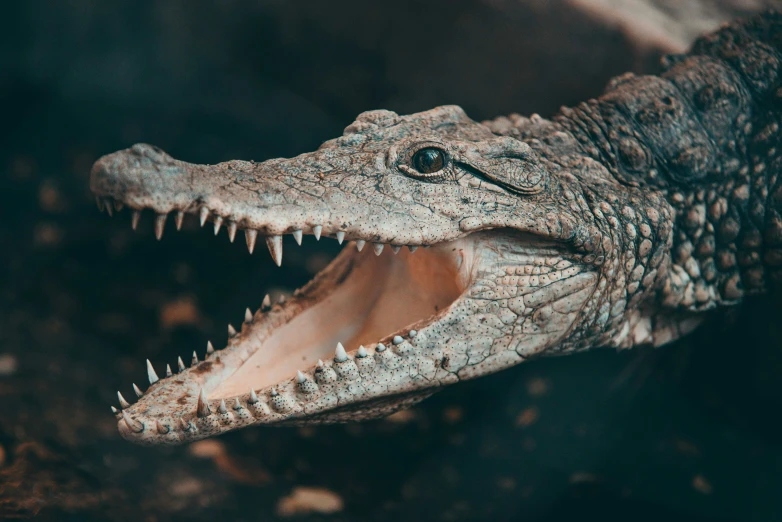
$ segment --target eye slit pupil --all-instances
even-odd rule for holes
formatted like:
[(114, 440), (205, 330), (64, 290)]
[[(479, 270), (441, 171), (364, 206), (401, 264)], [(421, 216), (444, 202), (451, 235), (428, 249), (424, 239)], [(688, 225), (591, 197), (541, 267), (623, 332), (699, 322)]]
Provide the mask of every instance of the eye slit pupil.
[(413, 158), (413, 167), (419, 172), (423, 174), (430, 174), (440, 171), (444, 167), (445, 159), (443, 152), (438, 149), (429, 147), (422, 149), (416, 152)]

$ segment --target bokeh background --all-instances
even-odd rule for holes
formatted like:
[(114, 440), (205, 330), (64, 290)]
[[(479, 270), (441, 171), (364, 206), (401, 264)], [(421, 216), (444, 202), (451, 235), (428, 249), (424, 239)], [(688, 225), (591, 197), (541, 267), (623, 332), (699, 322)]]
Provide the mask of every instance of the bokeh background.
[[(245, 306), (258, 307), (264, 294), (290, 291), (302, 284), (337, 251), (336, 241), (306, 239), (301, 249), (286, 237), (284, 266), (277, 269), (263, 248), (251, 257), (240, 240), (235, 245), (188, 220), (182, 234), (169, 229), (161, 243), (154, 240), (150, 214), (133, 234), (127, 210), (111, 219), (97, 211), (88, 187), (89, 166), (101, 155), (145, 140), (187, 161), (213, 163), (234, 158), (260, 160), (303, 153), (340, 134), (359, 112), (379, 107), (407, 113), (456, 102), (477, 120), (511, 112), (552, 114), (558, 107), (598, 95), (610, 77), (626, 71), (655, 72), (662, 49), (658, 39), (638, 38), (630, 26), (582, 7), (590, 1), (474, 0), (327, 2), (312, 0), (129, 2), (31, 0), (4, 4), (0, 35), (0, 96), (2, 111), (0, 169), (0, 517), (48, 520), (271, 520), (297, 516), (297, 520), (563, 520), (782, 521), (782, 300), (778, 297), (753, 298), (742, 309), (715, 315), (695, 334), (662, 350), (604, 351), (528, 363), (490, 377), (448, 388), (417, 407), (384, 420), (347, 426), (247, 429), (214, 440), (176, 448), (141, 448), (119, 438), (110, 408), (117, 389), (132, 398), (131, 382), (145, 383), (144, 358), (160, 365), (205, 347), (207, 338), (222, 347), (228, 322), (240, 323)], [(735, 1), (735, 13), (750, 12), (769, 2)]]

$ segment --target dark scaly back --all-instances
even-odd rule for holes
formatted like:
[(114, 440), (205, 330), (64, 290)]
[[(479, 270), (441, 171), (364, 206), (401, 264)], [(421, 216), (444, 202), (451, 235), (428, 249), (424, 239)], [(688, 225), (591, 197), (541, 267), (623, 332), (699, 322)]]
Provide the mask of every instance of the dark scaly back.
[(779, 136), (782, 120), (782, 13), (769, 12), (744, 21), (736, 21), (696, 41), (688, 54), (666, 57), (661, 75), (637, 77), (630, 74), (613, 79), (602, 97), (565, 110), (553, 119), (579, 140), (582, 150), (606, 167), (619, 182), (640, 192), (659, 191), (675, 210), (670, 278), (660, 296), (668, 306), (699, 310), (739, 301), (745, 294), (761, 292), (782, 278), (782, 144)]

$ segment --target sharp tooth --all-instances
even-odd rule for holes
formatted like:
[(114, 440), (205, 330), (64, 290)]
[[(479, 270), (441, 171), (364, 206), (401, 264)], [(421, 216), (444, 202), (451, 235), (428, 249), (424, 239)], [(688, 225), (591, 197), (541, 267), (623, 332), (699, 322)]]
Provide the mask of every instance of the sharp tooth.
[(159, 434), (163, 435), (169, 433), (170, 429), (169, 427), (162, 425), (157, 419), (156, 422), (156, 429), (158, 433)]
[(233, 337), (237, 335), (237, 331), (236, 330), (233, 326), (232, 324), (228, 324), (227, 331), (228, 331), (228, 335), (229, 337)]
[(164, 230), (165, 222), (168, 214), (158, 214), (156, 217), (154, 227), (155, 232), (155, 236), (157, 240), (161, 240)]
[(222, 398), (220, 404), (218, 407), (218, 412), (221, 414), (225, 414), (227, 413), (227, 409), (224, 398), (223, 400)]
[(271, 300), (269, 294), (266, 294), (262, 302), (261, 309), (265, 312), (271, 309)]
[(123, 414), (123, 419), (126, 424), (133, 432), (138, 433), (144, 431), (144, 425), (140, 422), (132, 418), (127, 414), (123, 411), (122, 416)]
[(270, 394), (273, 398), (274, 397), (278, 396), (278, 391), (277, 393), (276, 387), (274, 387), (270, 390)]
[(379, 256), (382, 252), (384, 248), (385, 245), (381, 243), (374, 243), (373, 249), (376, 256)]
[(295, 230), (292, 234), (296, 242), (299, 246), (302, 244), (303, 233), (302, 230)]
[(206, 417), (211, 414), (211, 411), (208, 404), (208, 401), (203, 388), (201, 388), (198, 398), (197, 409), (197, 416), (200, 418)]
[(254, 229), (245, 229), (245, 233), (246, 241), (249, 253), (252, 254), (254, 250), (256, 241), (257, 239), (258, 231)]
[(284, 295), (280, 295), (278, 298), (278, 304), (282, 305), (283, 304), (286, 302), (286, 296)]
[(180, 417), (179, 420), (180, 425), (181, 429), (185, 431), (189, 431), (190, 429), (190, 424)]
[(143, 393), (135, 383), (133, 383), (132, 386), (135, 394), (140, 398), (143, 396)]
[(166, 367), (166, 377), (171, 377), (173, 374), (171, 368), (169, 364), (167, 364)]
[(113, 215), (113, 209), (112, 202), (111, 198), (105, 198), (104, 202), (104, 206), (106, 211), (111, 218)]
[(229, 240), (232, 244), (234, 241), (237, 229), (237, 224), (233, 221), (229, 221), (227, 228), (229, 239)]
[(342, 362), (346, 361), (348, 357), (347, 356), (346, 352), (343, 346), (340, 342), (338, 342), (336, 347), (335, 354), (335, 361), (338, 362)]
[(115, 407), (112, 405), (111, 407), (112, 413), (116, 414), (119, 413), (119, 410)]
[(322, 227), (321, 225), (317, 225), (312, 228), (313, 234), (316, 240), (319, 240), (321, 236), (322, 231)]
[(402, 337), (398, 335), (395, 335), (392, 340), (392, 342), (394, 345), (398, 345), (403, 343), (403, 341), (404, 341)]
[(362, 345), (358, 349), (356, 357), (361, 358), (367, 357), (367, 352), (364, 346)]
[(100, 212), (103, 212), (104, 208), (103, 202), (101, 198), (98, 196), (96, 196), (96, 203), (97, 207)]
[(180, 355), (177, 360), (178, 373), (179, 372), (181, 372), (185, 370), (186, 368)]
[(305, 375), (301, 371), (297, 370), (297, 382), (300, 384), (306, 382), (307, 379)]
[(408, 248), (411, 253), (415, 252), (418, 248), (418, 246), (408, 246)]
[(360, 252), (364, 247), (366, 243), (366, 241), (362, 240), (357, 240), (356, 243), (357, 250)]
[(253, 315), (249, 308), (246, 308), (244, 321), (246, 322), (244, 323), (252, 323), (253, 321)]
[(136, 231), (141, 215), (141, 211), (139, 210), (134, 210), (132, 211), (131, 220), (131, 224), (132, 230)]
[(384, 344), (380, 343), (376, 346), (375, 350), (377, 353), (381, 353), (385, 351), (386, 348)]
[(178, 210), (176, 214), (175, 221), (176, 231), (180, 231), (182, 227), (185, 215), (184, 211), (180, 210)]
[(266, 242), (272, 257), (277, 266), (281, 266), (282, 260), (283, 251), (282, 246), (282, 236), (278, 235), (272, 236), (266, 236)]
[(156, 373), (149, 359), (147, 359), (146, 361), (149, 383), (150, 381), (150, 385), (153, 384), (159, 380), (159, 378)]
[(119, 212), (124, 208), (124, 204), (120, 201), (118, 200), (114, 200), (113, 204), (116, 211)]
[(206, 352), (208, 355), (211, 354), (213, 354), (215, 350), (210, 340), (207, 343), (207, 347)]
[(201, 207), (199, 217), (200, 222), (200, 226), (203, 227), (205, 224), (208, 218), (209, 214), (209, 209), (205, 207)]
[(341, 245), (343, 243), (346, 233), (343, 231), (339, 231), (336, 233), (336, 237), (339, 245), (340, 244)]
[(317, 366), (318, 369), (322, 369), (324, 366), (323, 360), (319, 359), (316, 366)]
[(233, 407), (234, 410), (237, 411), (243, 409), (238, 397), (236, 397), (235, 400)]
[(219, 216), (216, 216), (213, 221), (214, 225), (214, 234), (218, 236), (218, 234), (223, 222), (223, 217)]
[(247, 403), (254, 404), (258, 402), (258, 398), (256, 393), (254, 389), (251, 388), (250, 397), (250, 398)]
[(122, 395), (118, 390), (117, 394), (119, 401), (120, 407), (124, 409), (130, 407), (130, 405), (125, 399)]
[(391, 247), (394, 254), (396, 254), (400, 251), (401, 247), (401, 246), (392, 245)]
[(191, 361), (191, 366), (195, 366), (199, 362), (198, 360), (196, 351), (194, 349)]

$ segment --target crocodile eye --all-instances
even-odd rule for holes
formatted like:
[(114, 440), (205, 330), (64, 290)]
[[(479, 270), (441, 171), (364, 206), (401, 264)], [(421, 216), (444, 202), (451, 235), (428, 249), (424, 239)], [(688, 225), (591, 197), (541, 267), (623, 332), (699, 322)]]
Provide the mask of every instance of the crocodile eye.
[(433, 174), (443, 169), (445, 165), (445, 155), (443, 151), (436, 148), (428, 147), (418, 151), (413, 155), (412, 164), (416, 171), (422, 174)]

